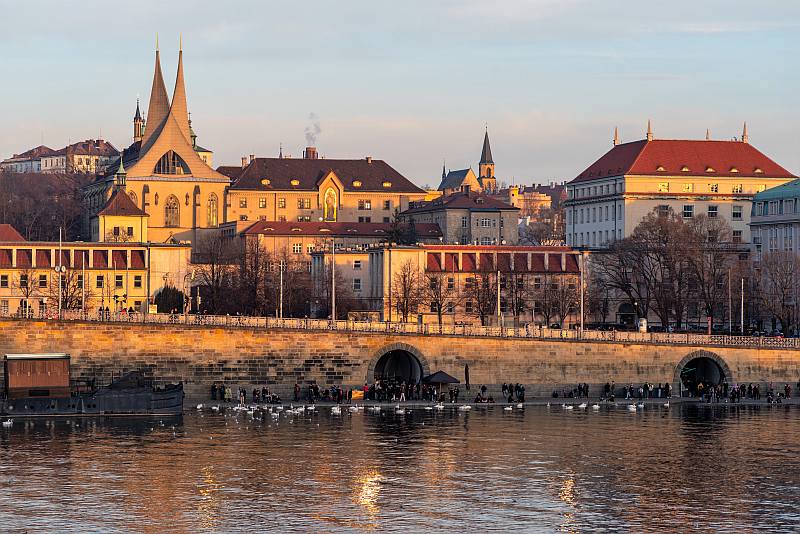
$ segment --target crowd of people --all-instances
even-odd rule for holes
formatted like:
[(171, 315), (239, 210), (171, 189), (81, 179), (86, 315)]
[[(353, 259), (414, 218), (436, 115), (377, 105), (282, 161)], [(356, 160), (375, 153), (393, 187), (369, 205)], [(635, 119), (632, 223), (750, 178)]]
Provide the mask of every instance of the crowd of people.
[[(254, 403), (280, 404), (281, 400), (279, 396), (271, 391), (266, 385), (261, 388), (253, 388), (250, 400)], [(218, 400), (227, 403), (234, 403), (233, 388), (229, 385), (223, 383), (214, 382), (211, 387), (211, 400)], [(241, 405), (247, 404), (248, 400), (247, 388), (242, 387), (238, 387), (236, 401)]]

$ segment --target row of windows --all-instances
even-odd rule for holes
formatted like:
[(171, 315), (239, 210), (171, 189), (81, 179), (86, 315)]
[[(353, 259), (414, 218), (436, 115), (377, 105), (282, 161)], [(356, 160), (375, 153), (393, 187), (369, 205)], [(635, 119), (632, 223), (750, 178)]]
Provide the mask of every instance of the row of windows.
[[(623, 183), (618, 183), (574, 188), (574, 193), (569, 196), (576, 198), (583, 198), (591, 196), (606, 195), (623, 191)], [(674, 189), (673, 192), (692, 193), (696, 191), (696, 184), (692, 183), (681, 183), (679, 189)], [(662, 193), (668, 193), (676, 184), (666, 181), (657, 183), (657, 192)], [(704, 192), (716, 194), (720, 193), (720, 183), (708, 183)], [(731, 194), (741, 194), (745, 192), (743, 184), (731, 184), (730, 191)], [(766, 184), (760, 184), (756, 186), (755, 192), (760, 192), (766, 189)]]
[[(20, 274), (15, 285), (21, 289), (28, 289), (30, 281), (28, 274)], [(39, 274), (36, 283), (31, 287), (48, 288), (48, 274)], [(0, 288), (10, 288), (9, 274), (0, 274)], [(95, 287), (100, 289), (105, 287), (105, 275), (97, 275), (95, 281)], [(123, 288), (124, 284), (124, 275), (115, 275), (114, 284), (116, 288)], [(142, 275), (134, 275), (133, 280), (133, 288), (142, 288)], [(77, 274), (76, 285), (78, 289), (83, 289), (83, 274)], [(62, 277), (61, 284), (65, 288), (68, 283), (68, 277)]]
[(800, 199), (780, 199), (766, 202), (757, 202), (753, 204), (752, 214), (756, 216), (779, 215), (787, 215), (800, 213)]
[[(297, 198), (297, 209), (311, 209), (311, 198)], [(372, 201), (368, 199), (360, 199), (358, 202), (358, 210), (372, 210)], [(244, 209), (248, 208), (248, 201), (247, 197), (239, 197), (239, 208)], [(286, 199), (281, 197), (277, 199), (277, 209), (286, 209)], [(265, 209), (267, 206), (267, 201), (266, 197), (259, 197), (258, 202), (259, 209)], [(391, 210), (392, 206), (392, 200), (383, 200), (383, 210)]]

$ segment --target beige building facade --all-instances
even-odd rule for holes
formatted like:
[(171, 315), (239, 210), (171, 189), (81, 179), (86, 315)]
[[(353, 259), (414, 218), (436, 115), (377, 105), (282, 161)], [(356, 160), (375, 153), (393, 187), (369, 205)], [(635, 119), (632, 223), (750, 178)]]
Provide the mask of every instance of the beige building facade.
[(654, 211), (665, 212), (670, 209), (687, 221), (700, 214), (713, 218), (723, 218), (731, 225), (733, 243), (750, 243), (750, 203), (757, 193), (793, 180), (795, 176), (749, 144), (746, 125), (742, 138), (736, 141), (692, 140), (656, 140), (649, 126), (646, 140), (620, 144), (616, 134), (613, 148), (574, 179), (567, 184), (565, 207), (567, 245), (577, 247), (604, 248), (613, 242), (629, 236), (645, 216)]

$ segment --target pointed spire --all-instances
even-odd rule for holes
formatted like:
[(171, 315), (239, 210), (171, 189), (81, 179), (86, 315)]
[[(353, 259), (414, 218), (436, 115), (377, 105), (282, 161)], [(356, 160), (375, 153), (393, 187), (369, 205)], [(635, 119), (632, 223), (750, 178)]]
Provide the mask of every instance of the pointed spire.
[(279, 159), (283, 159), (282, 147), (282, 143), (283, 142), (279, 143)]
[(652, 141), (653, 139), (653, 133), (652, 131), (651, 120), (649, 119), (648, 118), (647, 131), (646, 137), (647, 141)]
[(142, 143), (142, 147), (146, 146), (157, 133), (169, 114), (169, 103), (160, 64), (160, 55), (157, 42), (155, 57), (155, 65), (153, 81), (148, 109), (147, 124)]
[(446, 172), (445, 168), (446, 164), (446, 162), (443, 158), (442, 176), (442, 180), (445, 180), (446, 178)]
[(136, 105), (136, 109), (135, 113), (134, 120), (141, 120), (140, 104), (139, 99), (137, 96)]
[(181, 131), (189, 141), (191, 134), (188, 119), (188, 112), (186, 98), (185, 85), (182, 58), (182, 49), (179, 54), (178, 64), (175, 87), (173, 94), (171, 107), (169, 113), (176, 121)]
[(711, 139), (710, 134), (710, 129), (707, 128), (706, 133), (705, 139), (707, 140), (707, 141)]
[(124, 152), (120, 152), (119, 161), (119, 165), (118, 169), (115, 174), (115, 185), (117, 189), (125, 189), (126, 185), (126, 178), (127, 174), (123, 164), (123, 160)]
[(488, 125), (486, 128), (482, 151), (481, 155), (480, 164), (494, 164), (493, 160), (488, 136)]
[(616, 146), (620, 144), (619, 138), (618, 127), (615, 126), (614, 130), (613, 145), (614, 146)]
[(741, 141), (746, 144), (750, 143), (749, 142), (749, 138), (746, 121), (745, 120), (743, 127), (743, 132)]

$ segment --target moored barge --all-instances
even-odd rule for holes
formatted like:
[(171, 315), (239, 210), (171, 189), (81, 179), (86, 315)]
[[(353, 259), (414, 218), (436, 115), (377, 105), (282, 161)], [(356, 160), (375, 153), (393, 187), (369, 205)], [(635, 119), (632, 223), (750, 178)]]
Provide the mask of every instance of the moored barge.
[(184, 393), (182, 383), (156, 387), (151, 382), (136, 371), (130, 372), (114, 380), (107, 386), (96, 387), (93, 380), (82, 383), (72, 382), (70, 374), (70, 355), (61, 353), (47, 354), (6, 354), (3, 359), (3, 373), (4, 381), (3, 394), (0, 400), (0, 415), (13, 417), (92, 416), (173, 416), (183, 414)]

